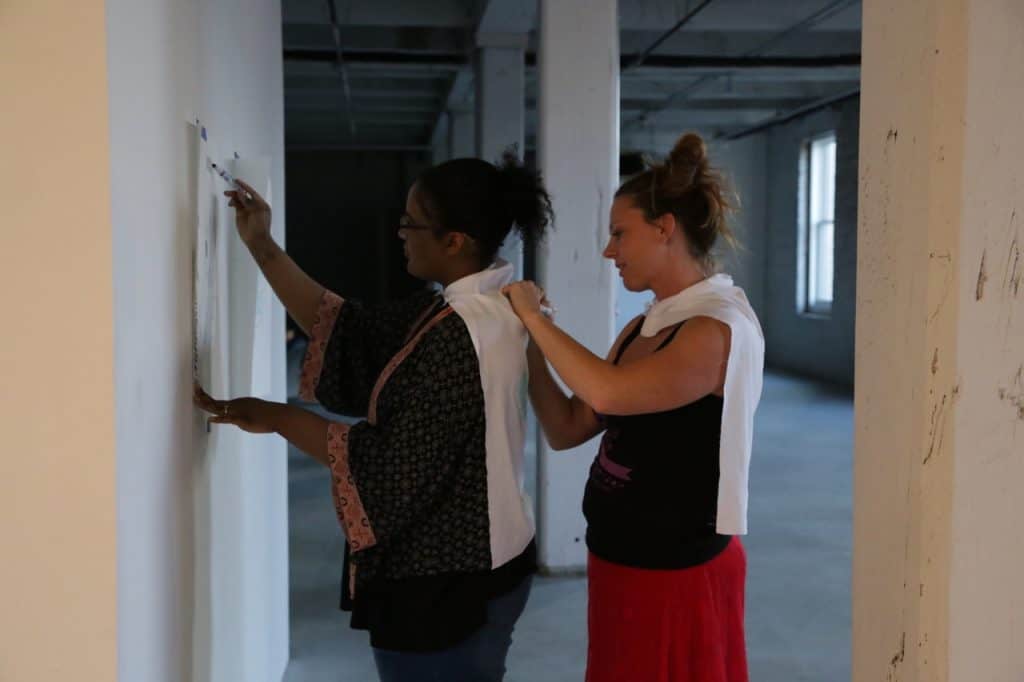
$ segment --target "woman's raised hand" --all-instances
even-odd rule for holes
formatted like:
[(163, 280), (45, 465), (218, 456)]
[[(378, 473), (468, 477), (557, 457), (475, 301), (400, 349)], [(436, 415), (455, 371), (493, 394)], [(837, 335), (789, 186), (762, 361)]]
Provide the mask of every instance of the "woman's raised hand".
[(230, 198), (229, 206), (235, 208), (236, 227), (240, 237), (246, 245), (251, 245), (261, 239), (270, 237), (272, 212), (268, 203), (251, 186), (244, 182), (236, 179), (237, 184), (243, 189), (225, 191), (224, 194)]

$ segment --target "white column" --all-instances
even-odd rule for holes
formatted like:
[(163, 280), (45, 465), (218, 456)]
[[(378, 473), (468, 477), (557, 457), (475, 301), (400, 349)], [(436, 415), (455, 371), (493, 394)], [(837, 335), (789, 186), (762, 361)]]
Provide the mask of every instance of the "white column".
[(853, 681), (909, 680), (1013, 682), (1024, 672), (1024, 631), (1019, 624), (1024, 595), (1024, 526), (1021, 522), (1020, 486), (1024, 476), (1024, 177), (1019, 160), (1024, 157), (1024, 44), (1020, 39), (1024, 16), (1018, 0), (912, 2), (908, 0), (867, 0), (864, 5), (859, 208), (853, 611)]
[(475, 83), (477, 120), (476, 141), (477, 156), (488, 161), (496, 161), (507, 147), (515, 145), (521, 157), (523, 152), (525, 97), (524, 48), (520, 46), (484, 46), (477, 49)]
[(442, 112), (432, 134), (430, 143), (431, 149), (431, 164), (437, 165), (447, 160), (449, 151), (449, 116), (448, 112)]
[(469, 157), (475, 157), (475, 119), (473, 109), (468, 106), (462, 108), (453, 108), (448, 111), (449, 159)]
[[(538, 266), (542, 284), (559, 310), (558, 323), (571, 335), (599, 355), (605, 356), (614, 338), (614, 276), (611, 264), (600, 256), (608, 235), (608, 213), (617, 181), (619, 144), (619, 68), (617, 12), (616, 0), (540, 0), (540, 19), (538, 163), (553, 198), (557, 226), (540, 249)], [(551, 571), (579, 569), (586, 565), (585, 524), (580, 510), (583, 490), (597, 445), (595, 441), (568, 452), (551, 453), (542, 437), (538, 447), (538, 494), (540, 562)]]
[[(514, 145), (521, 157), (524, 153), (525, 86), (524, 60), (525, 34), (478, 36), (478, 41), (486, 41), (477, 49), (475, 86), (476, 92), (476, 156), (490, 162), (497, 161), (505, 149)], [(517, 273), (522, 273), (522, 242), (515, 234), (510, 234), (498, 255), (515, 266)]]

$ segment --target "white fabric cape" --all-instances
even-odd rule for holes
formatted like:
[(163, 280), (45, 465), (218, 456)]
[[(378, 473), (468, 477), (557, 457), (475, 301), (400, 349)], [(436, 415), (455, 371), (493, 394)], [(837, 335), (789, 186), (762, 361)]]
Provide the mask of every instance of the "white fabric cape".
[(724, 535), (741, 535), (747, 532), (748, 477), (752, 443), (754, 416), (762, 391), (764, 362), (764, 338), (759, 322), (742, 289), (734, 285), (731, 276), (717, 274), (666, 299), (654, 301), (649, 307), (640, 334), (646, 337), (652, 337), (665, 328), (697, 316), (710, 317), (728, 325), (732, 333), (725, 381), (720, 446), (720, 472), (717, 509), (717, 532)]
[(527, 331), (500, 290), (513, 279), (513, 267), (500, 260), (489, 268), (456, 281), (442, 291), (444, 298), (465, 323), (478, 357), (484, 399), (486, 424), (485, 439), (492, 566), (496, 568), (521, 554), (529, 544), (535, 533), (531, 502), (524, 489), (523, 455), (525, 439), (524, 417), (521, 406), (521, 389), (527, 373), (526, 359)]

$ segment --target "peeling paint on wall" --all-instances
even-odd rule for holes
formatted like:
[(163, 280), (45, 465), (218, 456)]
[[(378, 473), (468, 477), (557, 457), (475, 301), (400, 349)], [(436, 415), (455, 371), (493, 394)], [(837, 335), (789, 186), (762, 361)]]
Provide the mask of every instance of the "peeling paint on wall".
[(986, 262), (987, 250), (983, 250), (981, 262), (978, 275), (976, 290), (976, 301), (982, 300), (984, 293), (984, 287), (988, 277), (986, 271)]
[(1003, 289), (1006, 294), (1016, 297), (1019, 293), (1022, 274), (1021, 251), (1016, 234), (1007, 250), (1007, 261), (1004, 273)]
[(922, 464), (928, 464), (933, 455), (941, 451), (944, 440), (945, 425), (946, 419), (946, 404), (950, 395), (944, 393), (941, 398), (939, 403), (933, 406), (930, 423), (929, 446), (927, 453), (923, 460)]
[(1007, 403), (1016, 410), (1017, 418), (1024, 421), (1024, 365), (1021, 365), (1007, 387), (1000, 387), (998, 391), (999, 400)]
[(901, 634), (899, 650), (891, 659), (887, 679), (890, 682), (898, 682), (899, 678), (899, 669), (905, 658), (905, 651), (906, 633), (905, 631)]

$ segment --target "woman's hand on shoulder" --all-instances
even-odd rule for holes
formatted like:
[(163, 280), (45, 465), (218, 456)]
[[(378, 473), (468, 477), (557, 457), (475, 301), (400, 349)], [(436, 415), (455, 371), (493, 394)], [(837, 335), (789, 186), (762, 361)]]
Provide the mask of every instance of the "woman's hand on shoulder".
[(515, 313), (525, 322), (529, 316), (539, 314), (551, 315), (553, 308), (548, 300), (544, 291), (532, 281), (524, 280), (507, 285), (500, 291), (509, 301)]

